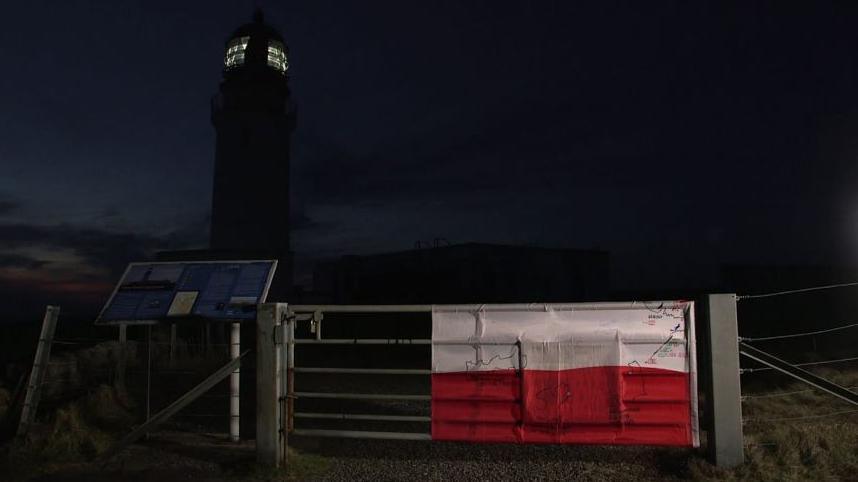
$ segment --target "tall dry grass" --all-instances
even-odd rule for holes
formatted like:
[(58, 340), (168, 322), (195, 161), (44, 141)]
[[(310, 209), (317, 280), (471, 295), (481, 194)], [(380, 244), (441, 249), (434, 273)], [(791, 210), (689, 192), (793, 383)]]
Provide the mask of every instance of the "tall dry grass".
[[(819, 417), (823, 415), (854, 410), (858, 408), (830, 395), (800, 383), (795, 383), (765, 392), (765, 394), (799, 392), (777, 397), (753, 397), (764, 393), (745, 393), (750, 396), (743, 402), (746, 462), (743, 466), (733, 470), (719, 470), (699, 459), (692, 459), (689, 465), (690, 476), (697, 480), (799, 481), (818, 480), (858, 480), (858, 413)], [(858, 387), (858, 370), (839, 370), (819, 368), (814, 373), (846, 387)]]
[(50, 473), (60, 466), (90, 461), (105, 451), (116, 439), (117, 435), (127, 430), (133, 422), (133, 404), (127, 397), (112, 387), (102, 385), (80, 399), (59, 408), (33, 427), (26, 439), (17, 441), (9, 449), (2, 464), (9, 474), (29, 476)]

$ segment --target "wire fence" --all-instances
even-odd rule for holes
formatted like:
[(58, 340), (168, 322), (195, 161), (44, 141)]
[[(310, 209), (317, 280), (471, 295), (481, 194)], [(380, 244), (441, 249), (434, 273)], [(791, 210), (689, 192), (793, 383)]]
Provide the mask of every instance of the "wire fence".
[[(816, 406), (811, 409), (807, 407), (795, 407), (813, 411), (803, 415), (768, 417), (750, 417), (743, 419), (742, 424), (757, 424), (781, 422), (798, 422), (850, 416), (858, 414), (858, 409), (842, 410), (834, 410), (822, 413), (816, 413), (820, 407)], [(823, 329), (758, 337), (739, 337), (739, 342), (765, 342), (779, 340), (789, 340), (813, 337), (814, 342), (812, 346), (816, 347), (815, 337), (822, 335), (829, 335), (852, 329), (858, 328), (858, 323), (849, 323)], [(804, 288), (749, 295), (736, 296), (737, 300), (750, 300), (803, 294), (858, 286), (858, 282), (843, 283), (815, 286)], [(741, 402), (754, 403), (763, 403), (767, 400), (779, 399), (812, 393), (824, 393), (816, 389), (797, 390), (763, 393), (742, 394)], [(849, 363), (858, 361), (858, 356), (842, 357), (796, 363), (791, 364), (796, 367), (815, 367)], [(740, 374), (746, 374), (775, 371), (773, 367), (746, 367), (740, 368)], [(814, 349), (806, 352), (817, 356), (822, 353)], [(858, 390), (858, 386), (844, 387), (850, 391)], [(777, 445), (775, 444), (749, 444), (753, 446)]]
[[(800, 366), (798, 367), (809, 366), (824, 365), (850, 362), (854, 361), (858, 361), (858, 357), (851, 357), (847, 358), (835, 359), (811, 362), (798, 363), (794, 363), (793, 366)], [(769, 371), (774, 369), (770, 367), (761, 367), (759, 368), (744, 368), (740, 369), (740, 373), (752, 373), (756, 372)]]
[(744, 419), (742, 423), (767, 423), (772, 422), (795, 421), (812, 420), (837, 416), (854, 414), (858, 413), (858, 409), (848, 410), (828, 413), (802, 416), (769, 418), (760, 419), (754, 418)]
[[(742, 401), (757, 399), (772, 398), (786, 397), (801, 394), (815, 392), (817, 391), (814, 389), (806, 389), (802, 390), (798, 390), (786, 392), (778, 392), (758, 394), (742, 395)], [(858, 386), (845, 387), (851, 390), (858, 390)]]
[(823, 291), (833, 289), (858, 286), (858, 282), (848, 282), (846, 283), (823, 285), (797, 289), (779, 291), (759, 294), (747, 295), (740, 295), (736, 297), (737, 300), (758, 299), (797, 294), (810, 293), (808, 292)]
[[(219, 341), (199, 332), (171, 338), (169, 333), (161, 332), (159, 336), (147, 341), (143, 335), (128, 341), (136, 347), (123, 374), (129, 393), (137, 400), (138, 409), (142, 411), (148, 385), (150, 403), (153, 414), (193, 386), (193, 379), (201, 379), (217, 366), (216, 360), (226, 360), (231, 344)], [(101, 384), (116, 385), (117, 369), (114, 359), (107, 357), (107, 361), (93, 364), (91, 360), (61, 358), (50, 363), (48, 373), (42, 384), (57, 393), (72, 393), (90, 390)], [(192, 424), (229, 426), (228, 404), (230, 395), (224, 382), (175, 416), (176, 423), (187, 421)], [(768, 417), (756, 414), (757, 410), (750, 410), (752, 415), (742, 421), (746, 424), (808, 421), (840, 417), (851, 417), (858, 413), (858, 409), (842, 410), (831, 409), (820, 413), (821, 407), (808, 408), (796, 405), (796, 410), (806, 409), (809, 413)], [(820, 336), (830, 336), (858, 328), (858, 323), (847, 323), (817, 330), (739, 338), (741, 342), (758, 343), (781, 340), (798, 340)], [(109, 345), (119, 346), (118, 337), (106, 338), (67, 335), (53, 339), (53, 344), (65, 351), (71, 352)], [(751, 300), (803, 294), (858, 286), (858, 282), (827, 285), (757, 294), (737, 296), (737, 300)], [(742, 395), (742, 402), (751, 403), (817, 392), (814, 388), (766, 393), (750, 393)], [(816, 367), (858, 362), (858, 356), (830, 357), (826, 359), (794, 363), (800, 367)], [(769, 367), (752, 366), (740, 368), (741, 375), (774, 371)], [(150, 377), (148, 373), (146, 356), (153, 356)], [(849, 390), (857, 390), (858, 386), (849, 386)], [(213, 354), (209, 360), (202, 354)], [(241, 377), (251, 375), (245, 371)]]
[(763, 337), (740, 337), (739, 341), (765, 341), (795, 338), (824, 334), (858, 327), (858, 323), (851, 323), (853, 324), (844, 325), (831, 328), (807, 332), (789, 334)]
[[(168, 326), (152, 328), (152, 336), (139, 329), (122, 344), (117, 333), (115, 337), (74, 336), (67, 333), (52, 340), (53, 349), (42, 381), (38, 387), (41, 393), (43, 416), (49, 414), (52, 407), (83, 399), (106, 387), (122, 391), (124, 399), (131, 401), (128, 407), (140, 422), (173, 402), (227, 361), (231, 345), (201, 333), (197, 326), (181, 335), (171, 334)], [(200, 397), (173, 417), (166, 427), (186, 431), (228, 433), (230, 418), (229, 404), (231, 397), (226, 379)], [(252, 380), (253, 374), (245, 372), (243, 376)], [(120, 365), (120, 357), (125, 359)]]

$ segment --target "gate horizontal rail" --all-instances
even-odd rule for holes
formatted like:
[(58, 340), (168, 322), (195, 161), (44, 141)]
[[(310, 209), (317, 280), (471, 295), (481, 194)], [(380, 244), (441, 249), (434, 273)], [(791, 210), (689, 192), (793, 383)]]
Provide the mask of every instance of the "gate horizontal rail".
[[(438, 345), (452, 345), (471, 346), (475, 345), (488, 346), (514, 345), (518, 342), (465, 341), (453, 340), (449, 341), (425, 339), (311, 339), (305, 338), (303, 339), (295, 339), (293, 344), (310, 345), (319, 344), (324, 345), (328, 344), (333, 345), (429, 345), (433, 344)], [(652, 339), (641, 338), (633, 339), (622, 339), (623, 343), (627, 345), (644, 344), (650, 344), (656, 341), (661, 342), (660, 338), (653, 337)], [(680, 339), (675, 339), (664, 342), (665, 345), (679, 345), (686, 344), (688, 340)], [(587, 345), (588, 339), (585, 339), (573, 345)]]
[[(430, 313), (434, 311), (477, 311), (488, 304), (436, 305), (429, 304), (385, 305), (358, 305), (336, 304), (300, 305), (288, 305), (287, 310), (291, 313), (312, 313), (316, 312), (329, 313)], [(648, 307), (654, 310), (658, 310), (665, 306), (672, 306), (677, 302), (673, 300), (663, 300), (665, 301), (633, 302), (568, 303), (504, 303), (500, 305), (492, 304), (494, 311), (542, 311), (551, 310), (558, 311), (631, 309), (635, 308)]]
[[(494, 346), (515, 345), (519, 342), (500, 341), (496, 342), (488, 341), (468, 341), (452, 340), (446, 341), (442, 340), (420, 339), (370, 339), (366, 338), (344, 339), (313, 339), (303, 338), (294, 340), (294, 344), (308, 345), (321, 344), (358, 345), (449, 345), (473, 346), (475, 345), (488, 346)], [(645, 340), (641, 341), (628, 342), (625, 344), (644, 343), (652, 343), (652, 341)], [(669, 343), (680, 343), (681, 341), (672, 341)]]
[(304, 367), (294, 367), (294, 373), (316, 373), (339, 374), (353, 374), (376, 375), (430, 375), (432, 370), (426, 369), (390, 369), (336, 368)]
[(308, 344), (306, 345), (317, 344), (346, 345), (431, 345), (432, 339), (295, 339), (294, 344)]
[(431, 440), (431, 434), (427, 433), (389, 432), (366, 431), (330, 430), (314, 429), (294, 429), (293, 434), (298, 435), (316, 437), (356, 438), (365, 439), (411, 440), (426, 441)]
[(384, 400), (407, 401), (427, 401), (431, 400), (431, 395), (425, 395), (371, 394), (342, 393), (326, 392), (295, 392), (295, 396), (299, 398), (332, 399), (370, 400)]
[(321, 419), (354, 420), (377, 421), (423, 422), (431, 422), (431, 417), (427, 416), (410, 416), (388, 415), (359, 414), (337, 413), (323, 413), (301, 412), (294, 412), (294, 418)]
[(311, 313), (315, 312), (336, 313), (431, 313), (434, 305), (289, 305), (288, 310), (293, 313)]

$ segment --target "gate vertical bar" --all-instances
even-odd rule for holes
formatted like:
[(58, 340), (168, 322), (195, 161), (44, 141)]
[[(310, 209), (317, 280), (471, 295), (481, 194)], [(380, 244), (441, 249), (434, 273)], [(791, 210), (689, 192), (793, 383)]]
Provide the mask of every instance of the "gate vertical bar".
[[(230, 440), (234, 442), (238, 442), (240, 437), (240, 364), (230, 375)], [(241, 327), (240, 323), (232, 323), (230, 338), (230, 356), (233, 360), (240, 357), (240, 333)]]
[(287, 407), (286, 420), (287, 434), (294, 429), (294, 400), (295, 384), (294, 380), (295, 356), (295, 325), (297, 321), (295, 318), (287, 320), (285, 345), (287, 349), (286, 364), (286, 397), (287, 401), (286, 406)]
[(41, 395), (42, 387), (50, 355), (51, 347), (60, 310), (60, 306), (47, 306), (37, 347), (34, 362), (30, 374), (17, 432), (18, 437), (24, 436), (34, 420)]
[(278, 303), (266, 303), (258, 305), (257, 311), (256, 388), (256, 440), (257, 462), (261, 465), (278, 468), (284, 462), (282, 455), (285, 451), (281, 446), (281, 394), (282, 386), (280, 378), (282, 374), (280, 352), (282, 348), (278, 333), (281, 329), (281, 321), (285, 312), (286, 304)]
[[(152, 338), (151, 340), (152, 325), (147, 325), (147, 358), (146, 381), (146, 421), (150, 421), (151, 411), (151, 378), (152, 356)], [(148, 431), (145, 436), (148, 441), (149, 436)]]
[(171, 323), (170, 328), (170, 348), (169, 356), (170, 366), (173, 367), (175, 366), (176, 349), (177, 337), (177, 327), (175, 323)]
[(708, 435), (708, 450), (710, 459), (716, 466), (728, 468), (744, 464), (744, 454), (741, 407), (741, 384), (739, 368), (739, 351), (736, 300), (735, 294), (709, 294), (705, 300), (704, 307), (705, 333), (708, 339), (708, 375), (707, 379), (709, 420)]
[(125, 381), (127, 358), (127, 324), (121, 323), (119, 326), (119, 355), (117, 363), (117, 369), (115, 382), (115, 386), (121, 391), (125, 391)]
[(212, 335), (211, 324), (208, 320), (204, 324), (204, 349), (205, 357), (207, 358), (211, 357), (212, 345)]
[[(288, 436), (289, 432), (288, 409), (288, 370), (282, 369), (279, 373), (279, 395), (278, 404), (279, 416), (280, 456), (282, 461), (286, 461), (288, 456)], [(293, 319), (287, 311), (285, 316), (281, 321), (281, 344), (278, 351), (278, 366), (283, 366), (287, 361), (292, 347), (285, 338), (288, 331), (287, 326), (292, 323)]]

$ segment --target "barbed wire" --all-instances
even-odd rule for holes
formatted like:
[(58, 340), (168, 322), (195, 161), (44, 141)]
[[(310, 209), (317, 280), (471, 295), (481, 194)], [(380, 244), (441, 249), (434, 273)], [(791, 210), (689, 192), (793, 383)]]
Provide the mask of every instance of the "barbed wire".
[(799, 289), (789, 290), (767, 293), (752, 295), (741, 295), (736, 297), (737, 300), (765, 298), (779, 296), (823, 290), (856, 286), (858, 286), (858, 282), (850, 282), (848, 283), (832, 284)]
[[(229, 343), (210, 343), (206, 344), (201, 342), (191, 342), (184, 340), (181, 342), (177, 341), (176, 343), (164, 342), (156, 342), (154, 341), (150, 344), (155, 345), (161, 345), (166, 346), (171, 345), (175, 345), (177, 346), (181, 344), (183, 345), (198, 346), (207, 346), (211, 347), (216, 346), (233, 346)], [(147, 343), (144, 341), (140, 343)]]
[(178, 418), (191, 417), (205, 417), (226, 418), (230, 418), (230, 413), (218, 414), (191, 414), (179, 412), (174, 416)]
[[(83, 345), (112, 342), (119, 343), (120, 341), (116, 338), (101, 339), (89, 338), (52, 338), (52, 344)], [(168, 345), (179, 346), (179, 345), (186, 346), (230, 347), (234, 344), (228, 343), (206, 343), (198, 341), (190, 341), (186, 339), (181, 340), (174, 343), (158, 341), (152, 341), (151, 345), (170, 346)], [(127, 343), (146, 344), (146, 339), (142, 340), (127, 340)]]
[(770, 340), (791, 338), (816, 335), (858, 327), (858, 323), (854, 323), (852, 324), (844, 325), (837, 327), (826, 329), (809, 332), (805, 332), (792, 334), (763, 337), (739, 337), (739, 341), (766, 341)]
[(68, 366), (77, 365), (79, 361), (75, 360), (62, 360), (54, 361), (56, 360), (51, 360), (44, 366)]
[(759, 447), (778, 446), (779, 444), (772, 442), (767, 442), (765, 443), (749, 443), (743, 444), (743, 447), (748, 448)]
[[(749, 399), (774, 398), (794, 395), (802, 393), (815, 392), (815, 389), (805, 389), (803, 390), (799, 390), (787, 392), (770, 393), (766, 394), (760, 394), (742, 395), (740, 400), (745, 401)], [(858, 386), (853, 386), (851, 387), (843, 387), (849, 390), (858, 390)]]
[(71, 338), (53, 338), (52, 343), (56, 344), (79, 345), (87, 345), (108, 342), (119, 342), (115, 339), (85, 339), (81, 338), (77, 339)]
[(824, 414), (812, 415), (793, 417), (785, 417), (761, 419), (752, 418), (750, 419), (742, 419), (742, 424), (751, 423), (778, 422), (785, 421), (797, 421), (802, 420), (817, 419), (836, 416), (853, 414), (858, 413), (858, 409), (854, 410), (850, 410), (835, 412)]
[[(837, 363), (854, 361), (858, 361), (858, 357), (852, 357), (848, 358), (845, 358), (812, 362), (808, 362), (793, 364), (793, 366), (806, 366), (821, 365)], [(770, 367), (762, 367), (760, 368), (740, 368), (740, 373), (749, 373), (772, 370), (774, 369)]]

